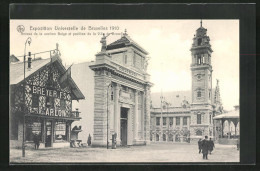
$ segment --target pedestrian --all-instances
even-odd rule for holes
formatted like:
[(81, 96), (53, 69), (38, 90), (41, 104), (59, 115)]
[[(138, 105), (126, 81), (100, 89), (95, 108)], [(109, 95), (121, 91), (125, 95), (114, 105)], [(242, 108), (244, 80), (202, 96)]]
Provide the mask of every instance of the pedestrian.
[(237, 150), (241, 149), (240, 148), (240, 139), (238, 137), (237, 142)]
[(208, 156), (209, 146), (208, 136), (205, 136), (205, 137), (204, 141), (203, 139), (201, 144), (202, 148), (203, 158), (204, 159), (208, 160)]
[(210, 137), (209, 144), (209, 154), (211, 154), (211, 152), (212, 152), (214, 147), (214, 143), (212, 139)]
[(200, 138), (198, 142), (199, 153), (200, 155), (202, 148), (201, 144), (202, 146), (202, 140)]
[(35, 146), (36, 151), (39, 147), (39, 135), (36, 133), (35, 133), (33, 138)]

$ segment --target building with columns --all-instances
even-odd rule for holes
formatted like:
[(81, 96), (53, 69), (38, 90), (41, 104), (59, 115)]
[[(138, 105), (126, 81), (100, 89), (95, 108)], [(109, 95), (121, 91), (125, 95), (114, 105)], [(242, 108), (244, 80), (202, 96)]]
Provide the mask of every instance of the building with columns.
[[(203, 28), (202, 21), (200, 27), (196, 30), (196, 34), (194, 35), (191, 50), (191, 64), (190, 66), (192, 78), (192, 84), (190, 94), (187, 95), (190, 101), (186, 100), (185, 98), (181, 101), (174, 99), (174, 104), (171, 105), (161, 96), (160, 108), (151, 108), (151, 141), (177, 141), (179, 142), (196, 140), (205, 136), (214, 137), (215, 129), (214, 130), (213, 116), (217, 115), (223, 112), (223, 108), (221, 102), (218, 81), (215, 90), (212, 89), (212, 72), (211, 55), (213, 51), (210, 44), (210, 39), (207, 33), (207, 29)], [(179, 94), (175, 98), (179, 98)]]
[(129, 145), (147, 144), (150, 140), (150, 88), (152, 85), (149, 79), (149, 75), (146, 70), (148, 63), (148, 52), (130, 38), (125, 31), (121, 38), (106, 46), (106, 36), (104, 34), (101, 41), (102, 45), (101, 52), (97, 53), (95, 63), (89, 66), (94, 72), (94, 124), (92, 144), (94, 146), (107, 146), (107, 141), (109, 145), (111, 145), (111, 139), (113, 134), (117, 133), (117, 145)]

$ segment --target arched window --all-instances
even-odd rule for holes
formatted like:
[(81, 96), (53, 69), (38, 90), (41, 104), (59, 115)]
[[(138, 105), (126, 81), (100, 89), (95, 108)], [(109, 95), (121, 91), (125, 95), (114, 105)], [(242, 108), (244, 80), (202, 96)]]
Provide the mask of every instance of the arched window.
[(156, 141), (159, 141), (159, 136), (160, 135), (156, 134)]
[(200, 46), (202, 42), (202, 39), (200, 37), (198, 40), (198, 46)]
[(173, 135), (171, 134), (169, 134), (169, 141), (173, 141)]
[(197, 114), (197, 124), (201, 124), (201, 114)]
[(166, 141), (166, 134), (163, 134), (163, 141)]
[(202, 63), (201, 59), (202, 61), (201, 56), (198, 56), (197, 60), (197, 64), (200, 65)]
[(197, 93), (197, 97), (201, 97), (201, 91), (198, 91)]
[(197, 130), (196, 133), (197, 136), (202, 136), (202, 131), (201, 130)]

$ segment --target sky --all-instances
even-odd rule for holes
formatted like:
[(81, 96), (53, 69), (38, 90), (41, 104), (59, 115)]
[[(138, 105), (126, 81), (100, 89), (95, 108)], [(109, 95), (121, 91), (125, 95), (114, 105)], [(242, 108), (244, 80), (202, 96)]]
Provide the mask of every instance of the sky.
[[(103, 34), (115, 32), (107, 37), (107, 44), (111, 43), (121, 37), (120, 34), (126, 30), (129, 36), (149, 53), (150, 61), (149, 60), (148, 72), (151, 76), (151, 81), (155, 85), (151, 88), (151, 92), (161, 92), (165, 93), (171, 91), (191, 90), (191, 73), (190, 69), (191, 59), (191, 54), (190, 50), (192, 43), (192, 39), (197, 30), (200, 26), (200, 20), (10, 20), (10, 54), (21, 57), (24, 53), (24, 45), (27, 38), (31, 37), (32, 43), (26, 47), (27, 51), (34, 53), (55, 49), (58, 42), (62, 60), (65, 65), (87, 62), (95, 60), (95, 56), (101, 49), (100, 41)], [(239, 20), (203, 20), (203, 27), (207, 29), (207, 34), (210, 38), (210, 43), (213, 50), (212, 56), (213, 76), (213, 88), (215, 87), (217, 78), (219, 81), (220, 91), (223, 105), (225, 110), (234, 110), (233, 106), (239, 104)], [(78, 30), (55, 30), (55, 28), (68, 27), (78, 28)], [(25, 29), (22, 35), (17, 28), (21, 24)], [(45, 27), (53, 29), (51, 30), (38, 30)], [(47, 54), (41, 54), (42, 58), (50, 57)]]

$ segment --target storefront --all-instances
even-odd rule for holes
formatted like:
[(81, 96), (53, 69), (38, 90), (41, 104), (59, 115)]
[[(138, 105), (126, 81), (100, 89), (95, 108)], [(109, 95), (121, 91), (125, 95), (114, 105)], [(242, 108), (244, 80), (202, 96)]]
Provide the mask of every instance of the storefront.
[[(40, 148), (51, 147), (69, 147), (71, 138), (71, 122), (80, 120), (79, 111), (72, 111), (72, 100), (77, 100), (84, 99), (84, 96), (70, 76), (70, 68), (66, 70), (62, 64), (60, 58), (56, 56), (49, 59), (40, 59), (32, 61), (32, 67), (26, 69), (25, 83), (23, 77), (23, 63), (10, 64), (10, 102), (11, 106), (10, 117), (10, 147), (21, 147), (24, 138), (27, 147), (33, 147), (35, 138), (36, 136), (40, 142)], [(23, 139), (23, 129), (25, 133), (25, 135)]]

